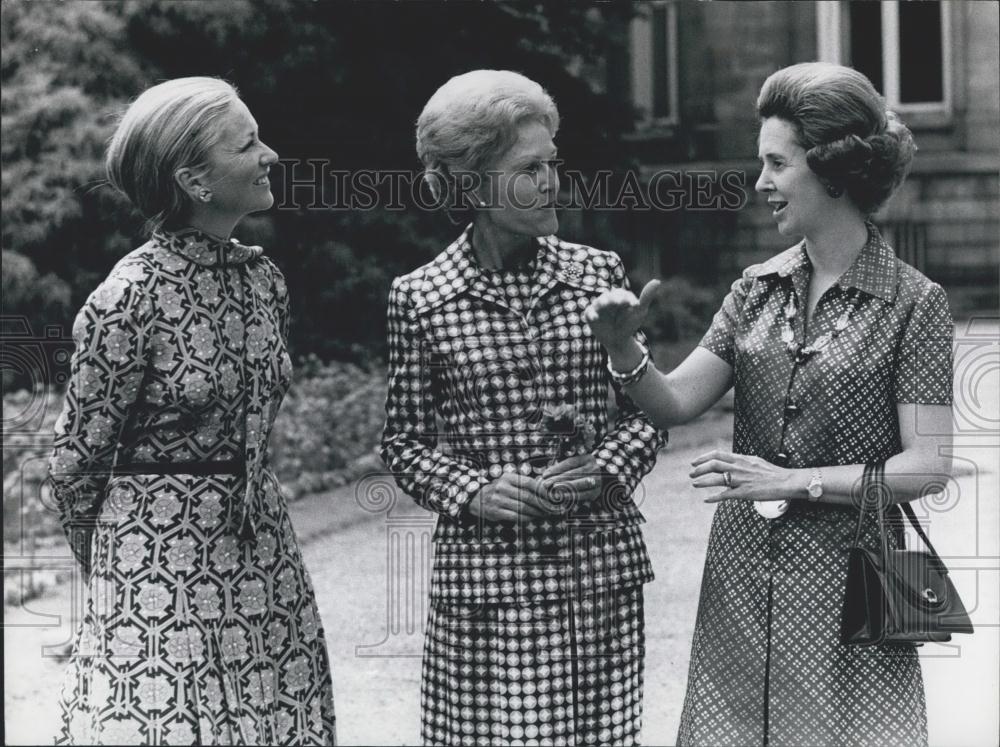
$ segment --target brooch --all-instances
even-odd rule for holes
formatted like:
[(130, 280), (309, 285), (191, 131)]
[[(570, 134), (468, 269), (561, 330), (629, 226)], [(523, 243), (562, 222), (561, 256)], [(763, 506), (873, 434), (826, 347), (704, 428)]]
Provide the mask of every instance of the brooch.
[(564, 268), (563, 273), (568, 279), (576, 281), (582, 277), (583, 273), (583, 265), (579, 262), (571, 261)]

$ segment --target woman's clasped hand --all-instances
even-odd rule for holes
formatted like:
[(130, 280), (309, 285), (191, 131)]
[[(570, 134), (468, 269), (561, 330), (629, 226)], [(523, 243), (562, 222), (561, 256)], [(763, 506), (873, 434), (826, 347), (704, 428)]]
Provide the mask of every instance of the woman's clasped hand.
[(559, 461), (547, 468), (539, 479), (515, 472), (506, 472), (478, 492), (469, 503), (469, 510), (479, 518), (491, 521), (516, 522), (562, 516), (572, 511), (575, 507), (588, 504), (600, 496), (603, 483), (596, 460), (592, 454), (586, 454)]

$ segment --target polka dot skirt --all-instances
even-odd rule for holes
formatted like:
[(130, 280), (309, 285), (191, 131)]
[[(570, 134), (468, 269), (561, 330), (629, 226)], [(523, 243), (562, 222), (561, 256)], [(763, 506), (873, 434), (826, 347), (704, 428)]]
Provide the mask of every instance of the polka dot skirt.
[(637, 745), (641, 723), (644, 649), (643, 593), (641, 585), (600, 594), (528, 606), (486, 604), (477, 606), (437, 603), (431, 609), (425, 645), (421, 696), (423, 742), (428, 745)]

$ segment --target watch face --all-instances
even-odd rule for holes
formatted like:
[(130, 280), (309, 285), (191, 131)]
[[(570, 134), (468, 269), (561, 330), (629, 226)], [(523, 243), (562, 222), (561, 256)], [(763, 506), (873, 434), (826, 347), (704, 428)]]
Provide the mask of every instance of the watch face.
[(814, 498), (818, 498), (822, 495), (823, 491), (822, 484), (818, 482), (810, 483), (807, 488), (809, 495)]

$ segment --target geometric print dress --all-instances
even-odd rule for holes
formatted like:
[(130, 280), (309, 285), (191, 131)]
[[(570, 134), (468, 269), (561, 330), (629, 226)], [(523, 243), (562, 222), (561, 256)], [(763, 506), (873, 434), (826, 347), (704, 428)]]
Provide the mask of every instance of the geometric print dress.
[[(422, 739), (428, 745), (480, 744), (635, 745), (641, 727), (644, 654), (643, 585), (654, 577), (642, 535), (639, 484), (654, 463), (664, 436), (616, 385), (617, 418), (609, 419), (607, 356), (583, 319), (583, 312), (600, 293), (628, 282), (619, 256), (549, 236), (534, 239), (532, 255), (518, 266), (496, 272), (476, 262), (469, 228), (433, 261), (393, 281), (388, 308), (388, 391), (381, 454), (400, 487), (420, 505), (438, 513), (421, 683)], [(506, 472), (540, 477), (551, 457), (551, 437), (541, 426), (544, 410), (559, 405), (571, 405), (595, 427), (595, 442), (577, 447), (592, 453), (607, 487), (603, 495), (584, 505), (568, 499), (556, 515), (515, 524), (480, 520), (466, 507), (478, 491)]]
[(279, 485), (267, 465), (266, 440), (292, 374), (287, 348), (288, 296), (282, 275), (260, 248), (225, 242), (190, 228), (180, 232), (156, 232), (147, 243), (121, 260), (83, 306), (74, 325), (75, 350), (64, 408), (58, 422), (49, 471), (64, 530), (83, 569), (88, 591), (61, 697), (62, 723), (57, 744), (333, 744), (335, 731), (331, 670), (310, 576), (305, 569)]
[[(839, 638), (847, 573), (847, 547), (854, 543), (858, 508), (795, 500), (781, 517), (766, 520), (747, 501), (723, 501), (716, 511), (710, 533), (678, 739), (679, 745), (918, 745), (927, 743), (925, 698), (917, 651), (913, 645), (844, 646)], [(886, 459), (902, 451), (897, 408), (906, 403), (949, 405), (952, 400), (952, 323), (944, 290), (895, 256), (870, 223), (868, 240), (854, 263), (821, 298), (804, 331), (801, 312), (790, 318), (795, 339), (812, 346), (819, 337), (834, 332), (844, 310), (853, 306), (847, 326), (817, 353), (801, 355), (787, 345), (786, 307), (804, 308), (812, 266), (802, 243), (743, 272), (700, 344), (733, 367), (735, 395), (733, 451), (794, 468), (860, 464)], [(871, 548), (879, 544), (876, 518), (868, 512), (861, 541)], [(889, 532), (890, 546), (899, 546), (895, 532)], [(941, 480), (929, 473), (928, 483)]]

